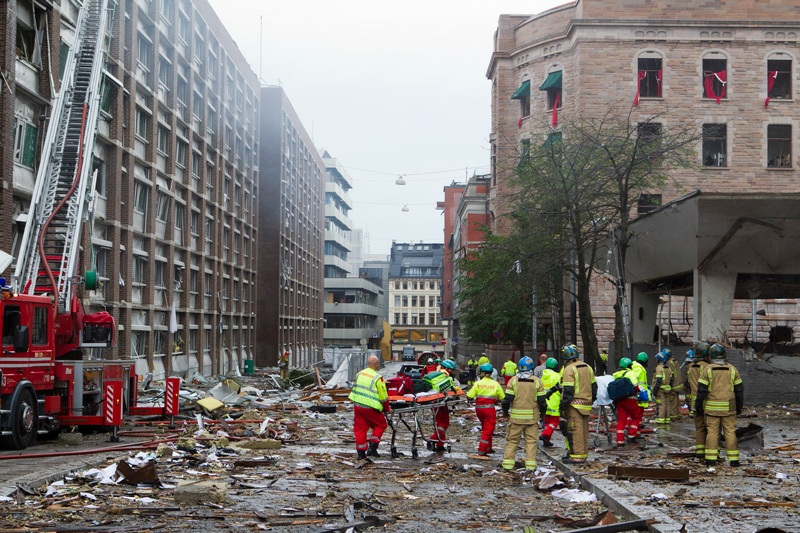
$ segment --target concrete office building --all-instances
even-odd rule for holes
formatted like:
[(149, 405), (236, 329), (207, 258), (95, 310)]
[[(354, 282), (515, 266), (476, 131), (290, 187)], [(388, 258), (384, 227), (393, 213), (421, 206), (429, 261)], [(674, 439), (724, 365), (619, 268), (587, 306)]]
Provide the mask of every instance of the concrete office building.
[[(654, 326), (661, 315), (661, 340), (721, 339), (796, 342), (800, 332), (794, 298), (800, 295), (800, 262), (790, 250), (798, 249), (796, 213), (800, 205), (800, 174), (797, 163), (800, 115), (797, 104), (798, 40), (800, 33), (800, 2), (727, 2), (578, 0), (533, 16), (501, 15), (495, 38), (495, 48), (486, 74), (492, 83), (492, 173), (489, 210), (493, 228), (502, 233), (508, 221), (502, 216), (514, 190), (509, 180), (526, 146), (544, 143), (560, 134), (559, 124), (577, 117), (600, 116), (613, 108), (653, 134), (686, 123), (704, 135), (695, 142), (696, 159), (690, 167), (670, 170), (671, 184), (660, 190), (643, 191), (633, 232), (642, 236), (632, 241), (627, 264), (632, 331), (635, 343), (657, 341)], [(597, 289), (594, 313), (601, 347), (607, 346), (613, 335), (613, 291)]]
[[(156, 380), (168, 375), (219, 374), (233, 371), (254, 355), (256, 260), (258, 176), (256, 155), (259, 151), (259, 85), (255, 75), (206, 0), (111, 1), (98, 136), (94, 152), (97, 173), (92, 228), (84, 231), (82, 270), (96, 270), (103, 283), (97, 291), (80, 291), (87, 312), (109, 311), (118, 324), (117, 345), (91, 357), (136, 359), (139, 374), (152, 371)], [(0, 14), (0, 71), (3, 79), (0, 94), (0, 166), (3, 178), (0, 190), (0, 249), (16, 255), (27, 214), (53, 96), (58, 90), (62, 64), (74, 42), (80, 2), (26, 2), (10, 0)]]
[(323, 328), (323, 272), (325, 165), (281, 87), (268, 86), (261, 89), (261, 130), (259, 218), (257, 303), (256, 312), (258, 316), (256, 366), (275, 366), (281, 353), (290, 351), (290, 367), (305, 367), (322, 360)]
[(352, 180), (344, 167), (326, 151), (322, 155), (326, 171), (325, 194), (325, 265), (324, 342), (325, 346), (354, 347), (366, 346), (382, 334), (384, 288), (360, 273), (356, 265), (362, 262), (361, 237), (364, 233), (358, 232), (358, 239), (355, 243), (352, 239), (354, 233), (349, 214), (353, 204), (347, 193), (352, 187)]

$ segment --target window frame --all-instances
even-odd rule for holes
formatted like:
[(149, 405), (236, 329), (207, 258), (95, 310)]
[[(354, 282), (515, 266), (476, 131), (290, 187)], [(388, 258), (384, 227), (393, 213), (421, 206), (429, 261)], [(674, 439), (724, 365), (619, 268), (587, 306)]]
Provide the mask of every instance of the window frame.
[[(637, 56), (637, 76), (639, 99), (659, 99), (663, 98), (664, 71), (664, 55), (660, 52), (650, 50), (641, 52)], [(645, 72), (645, 77), (640, 77), (639, 73)]]
[[(794, 167), (792, 150), (793, 136), (793, 128), (791, 124), (767, 124), (767, 168), (772, 169), (791, 169)], [(779, 133), (775, 130), (779, 128), (788, 130), (788, 137), (782, 137), (776, 138), (776, 135), (787, 135), (784, 133)], [(779, 142), (784, 148), (788, 148), (788, 153), (784, 153), (778, 146), (774, 145)], [(781, 159), (781, 164), (770, 164), (772, 155), (773, 160)], [(772, 135), (770, 133), (771, 130), (777, 132)], [(781, 154), (774, 154), (777, 150)]]
[[(702, 128), (701, 165), (705, 168), (727, 168), (728, 161), (727, 150), (728, 144), (727, 123), (703, 123)], [(721, 143), (714, 148), (713, 143)]]

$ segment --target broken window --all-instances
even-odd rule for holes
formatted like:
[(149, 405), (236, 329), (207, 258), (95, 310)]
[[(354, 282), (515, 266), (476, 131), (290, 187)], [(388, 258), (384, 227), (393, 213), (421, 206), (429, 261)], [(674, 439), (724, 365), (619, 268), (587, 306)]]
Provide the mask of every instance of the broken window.
[(792, 125), (771, 124), (767, 128), (767, 166), (773, 168), (792, 168), (792, 155), (791, 151), (792, 135)]
[(785, 326), (774, 326), (770, 328), (769, 337), (769, 341), (772, 343), (780, 343), (793, 344), (793, 331), (791, 327)]
[(639, 195), (637, 202), (637, 214), (644, 214), (654, 210), (661, 205), (662, 201), (662, 194), (643, 194), (645, 193)]
[(792, 73), (792, 61), (789, 59), (769, 59), (767, 63), (767, 87), (768, 101), (771, 99), (792, 99), (792, 87), (791, 83)]
[(727, 139), (727, 128), (726, 124), (703, 124), (702, 129), (702, 154), (703, 166), (720, 167), (725, 167), (727, 159), (726, 155)]
[(37, 68), (42, 68), (42, 45), (44, 41), (46, 30), (46, 11), (37, 8), (33, 3), (19, 2), (16, 5), (17, 23), (16, 46), (16, 53), (17, 57), (31, 64)]
[(727, 94), (726, 88), (727, 82), (727, 61), (725, 58), (709, 57), (703, 58), (703, 97), (716, 100), (719, 105), (721, 99), (727, 99)]
[(15, 117), (14, 122), (14, 162), (34, 170), (35, 165), (38, 135), (38, 129), (36, 125), (21, 117)]
[(637, 96), (634, 106), (637, 103), (639, 98), (662, 98), (662, 57), (656, 52), (647, 52), (638, 57), (638, 71), (637, 75), (638, 81), (638, 87)]

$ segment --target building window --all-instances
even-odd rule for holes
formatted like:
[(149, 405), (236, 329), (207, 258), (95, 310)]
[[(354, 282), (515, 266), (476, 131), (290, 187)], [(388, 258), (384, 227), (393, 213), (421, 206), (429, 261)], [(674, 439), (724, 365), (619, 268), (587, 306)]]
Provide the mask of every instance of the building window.
[(768, 125), (767, 136), (767, 147), (768, 153), (767, 155), (768, 167), (777, 168), (792, 168), (792, 154), (791, 150), (792, 138), (792, 125), (782, 125), (774, 124)]
[(531, 143), (530, 139), (522, 139), (520, 147), (520, 163), (524, 163), (530, 160), (531, 147)]
[(401, 298), (399, 295), (395, 295), (394, 300), (394, 306), (396, 307), (400, 307), (401, 305)]
[(42, 65), (42, 48), (46, 33), (45, 14), (42, 10), (36, 8), (34, 2), (21, 2), (16, 5), (17, 15), (16, 50), (16, 55), (21, 59), (33, 65), (39, 69)]
[(401, 313), (401, 324), (403, 325), (407, 325), (408, 323), (408, 317), (407, 313)]
[(714, 167), (725, 167), (727, 159), (726, 153), (727, 141), (727, 128), (726, 124), (703, 124), (702, 129), (702, 154), (703, 166)]
[(418, 301), (417, 296), (412, 296), (411, 299), (411, 307), (418, 307)]
[(151, 70), (151, 59), (153, 52), (153, 44), (146, 36), (141, 33), (137, 33), (138, 51), (137, 59), (140, 66), (149, 71)]
[(658, 98), (662, 97), (662, 59), (659, 54), (651, 52), (640, 55), (638, 59), (638, 89), (637, 96), (643, 98)]
[(157, 151), (162, 155), (167, 156), (169, 151), (169, 130), (165, 127), (159, 125), (157, 135)]
[(408, 307), (408, 296), (402, 296), (402, 307)]
[(395, 313), (394, 316), (394, 324), (399, 324), (400, 322), (400, 315), (399, 313)]
[(160, 221), (165, 223), (169, 220), (170, 202), (170, 196), (162, 192), (158, 192), (157, 203), (157, 207), (156, 218)]
[(38, 128), (33, 124), (19, 117), (15, 117), (14, 122), (14, 161), (23, 166), (33, 169), (35, 165), (38, 134)]
[(707, 57), (703, 59), (703, 97), (716, 100), (719, 105), (721, 99), (727, 99), (727, 94), (726, 88), (727, 82), (727, 59), (714, 57), (714, 58)]
[(142, 109), (137, 107), (135, 114), (135, 134), (143, 140), (147, 140), (148, 123), (149, 119), (149, 115)]
[(431, 325), (435, 325), (436, 323), (436, 314), (434, 313), (429, 313), (428, 316), (428, 324)]
[(132, 262), (132, 281), (133, 285), (141, 286), (145, 284), (146, 270), (146, 266), (147, 262), (145, 257), (140, 255), (134, 255)]
[(146, 185), (138, 181), (136, 181), (134, 185), (134, 211), (141, 214), (146, 215), (148, 206), (150, 188)]
[(768, 99), (792, 99), (792, 61), (789, 59), (768, 59), (767, 66), (768, 73), (767, 80), (767, 89)]
[(530, 80), (525, 80), (513, 94), (511, 98), (519, 100), (520, 106), (520, 117), (528, 117), (530, 114)]
[(648, 157), (652, 163), (655, 163), (660, 156), (660, 143), (662, 132), (662, 126), (660, 123), (648, 122), (637, 124), (637, 151), (644, 157)]
[(546, 91), (547, 97), (547, 109), (550, 110), (561, 108), (563, 104), (562, 83), (562, 71), (558, 70), (549, 73), (543, 83), (539, 87), (539, 91)]
[(662, 201), (662, 194), (641, 194), (637, 201), (637, 214), (644, 214), (654, 210), (661, 205)]

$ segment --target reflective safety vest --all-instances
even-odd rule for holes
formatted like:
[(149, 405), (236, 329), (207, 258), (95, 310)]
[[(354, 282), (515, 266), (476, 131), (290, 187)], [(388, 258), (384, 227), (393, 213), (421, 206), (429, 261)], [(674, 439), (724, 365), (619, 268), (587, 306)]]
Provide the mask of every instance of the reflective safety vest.
[[(697, 398), (698, 383), (703, 371), (709, 363), (706, 361), (700, 360), (692, 363), (689, 367), (687, 374), (688, 389), (686, 392), (687, 396), (691, 399)], [(694, 410), (694, 403), (689, 403), (690, 410)]]
[(661, 391), (667, 392), (671, 390), (670, 382), (672, 374), (668, 366), (662, 363), (659, 363), (656, 368), (653, 378), (653, 389), (655, 386), (656, 381), (660, 378), (661, 380), (661, 385), (660, 387)]
[(538, 405), (538, 398), (544, 396), (546, 392), (541, 381), (536, 377), (531, 374), (524, 378), (519, 375), (514, 376), (510, 379), (507, 387), (505, 393), (514, 395), (514, 399), (511, 404), (509, 411), (509, 415), (512, 422), (523, 424), (534, 424), (538, 423), (540, 416)]
[(517, 374), (517, 366), (514, 361), (508, 360), (504, 364), (501, 370), (501, 376), (513, 376)]
[(489, 376), (485, 376), (474, 383), (467, 393), (467, 398), (476, 400), (476, 408), (487, 407), (493, 407), (496, 402), (505, 398), (505, 394), (500, 384)]
[(490, 362), (489, 358), (487, 356), (483, 355), (478, 359), (477, 364), (479, 366)]
[(467, 363), (468, 368), (476, 367), (477, 369), (478, 364), (476, 360), (473, 358), (471, 358)]
[(453, 387), (453, 380), (446, 372), (437, 371), (426, 374), (423, 379), (431, 388), (431, 390), (442, 392), (447, 390)]
[(734, 415), (736, 412), (736, 406), (734, 390), (735, 386), (742, 383), (742, 380), (737, 369), (733, 365), (710, 363), (703, 371), (698, 383), (706, 385), (709, 391), (703, 405), (706, 415), (725, 416)]
[(591, 385), (596, 382), (594, 372), (588, 364), (578, 361), (579, 362), (569, 363), (563, 368), (562, 388), (569, 387), (573, 387), (574, 395), (570, 405), (579, 411), (586, 413), (591, 412), (592, 406), (592, 389)]
[[(634, 373), (636, 380), (634, 384), (639, 387), (640, 391), (644, 390), (648, 390), (648, 396), (651, 397), (650, 391), (647, 382), (647, 371), (645, 367), (640, 363), (638, 361), (634, 361), (631, 367)], [(650, 403), (646, 401), (641, 401), (637, 403), (640, 406), (645, 407)]]
[(372, 408), (383, 412), (383, 404), (388, 398), (386, 387), (381, 375), (371, 368), (367, 368), (359, 372), (354, 386), (348, 398), (355, 403), (362, 406)]
[(674, 392), (682, 391), (684, 387), (684, 383), (681, 375), (681, 371), (678, 366), (674, 359), (675, 358), (670, 358), (667, 362), (670, 370), (672, 383), (671, 390)]
[[(561, 379), (561, 374), (551, 369), (546, 368), (543, 372), (542, 379), (542, 383), (546, 393), (554, 386), (560, 383)], [(554, 392), (546, 401), (547, 406), (546, 415), (551, 416), (560, 416), (561, 392)]]

